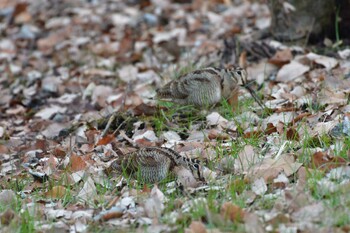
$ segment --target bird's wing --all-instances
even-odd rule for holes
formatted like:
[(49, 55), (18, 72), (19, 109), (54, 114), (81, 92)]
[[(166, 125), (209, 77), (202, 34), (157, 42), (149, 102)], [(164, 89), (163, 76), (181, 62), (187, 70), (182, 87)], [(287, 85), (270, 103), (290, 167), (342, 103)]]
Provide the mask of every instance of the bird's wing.
[(156, 150), (152, 148), (143, 148), (139, 150), (126, 155), (127, 156), (124, 160), (123, 167), (128, 169), (131, 170), (137, 170), (141, 167), (155, 167), (164, 166), (164, 164), (168, 163), (170, 159), (162, 154), (162, 151)]
[(178, 79), (174, 80), (167, 84), (162, 88), (157, 91), (158, 97), (163, 98), (170, 98), (183, 99), (188, 97), (191, 93), (193, 91), (199, 88), (208, 89), (213, 86), (213, 82), (220, 82), (220, 77), (218, 73), (214, 70), (210, 69), (201, 69), (203, 70), (198, 70), (191, 72), (179, 77)]

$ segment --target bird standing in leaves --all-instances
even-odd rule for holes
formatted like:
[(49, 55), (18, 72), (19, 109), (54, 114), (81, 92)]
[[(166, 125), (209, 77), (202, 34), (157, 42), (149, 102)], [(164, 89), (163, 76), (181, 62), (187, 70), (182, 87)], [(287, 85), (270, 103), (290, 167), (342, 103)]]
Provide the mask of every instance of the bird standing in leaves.
[(242, 86), (246, 88), (261, 107), (264, 106), (262, 102), (250, 88), (247, 82), (247, 74), (246, 70), (240, 67), (222, 69), (209, 67), (204, 69), (193, 71), (179, 77), (179, 78), (168, 83), (163, 87), (157, 90), (157, 98), (162, 100), (171, 101), (179, 104), (194, 105), (198, 107), (206, 107), (215, 105), (220, 102), (222, 98), (226, 99), (232, 105), (236, 105), (238, 100), (238, 95), (239, 87)]
[(175, 167), (179, 167), (181, 166), (191, 171), (195, 178), (202, 179), (202, 167), (199, 160), (195, 159), (187, 158), (181, 155), (175, 151), (171, 149), (162, 147), (146, 147), (144, 148), (140, 148), (134, 152), (123, 155), (121, 161), (116, 161), (113, 167), (121, 172), (125, 172), (129, 175), (133, 175), (134, 177), (138, 178), (142, 181), (148, 183), (155, 183), (160, 181), (164, 179), (173, 171)]

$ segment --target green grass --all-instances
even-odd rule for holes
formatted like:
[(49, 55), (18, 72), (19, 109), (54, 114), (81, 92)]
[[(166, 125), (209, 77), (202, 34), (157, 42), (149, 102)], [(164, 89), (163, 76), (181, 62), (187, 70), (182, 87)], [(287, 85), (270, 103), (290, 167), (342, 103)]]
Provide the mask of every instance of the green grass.
[[(158, 219), (159, 223), (177, 227), (178, 232), (183, 232), (194, 221), (202, 221), (208, 229), (218, 229), (224, 231), (245, 232), (244, 225), (240, 223), (234, 223), (222, 220), (220, 214), (220, 209), (223, 203), (230, 202), (248, 210), (259, 210), (270, 211), (274, 206), (277, 197), (256, 197), (253, 203), (247, 204), (246, 192), (251, 190), (250, 183), (244, 180), (244, 175), (235, 175), (231, 173), (220, 174), (217, 179), (208, 184), (209, 190), (191, 194), (178, 188), (169, 194), (168, 182), (174, 181), (174, 177), (170, 176), (159, 183), (158, 187), (168, 198), (161, 218)], [(238, 128), (237, 137), (232, 135), (227, 131), (231, 138), (225, 141), (215, 140), (217, 144), (209, 146), (215, 153), (215, 157), (205, 165), (215, 171), (218, 163), (225, 157), (237, 158), (238, 155), (246, 145), (252, 145), (261, 158), (265, 156), (261, 150), (262, 147), (266, 148), (267, 135), (262, 131), (249, 137), (244, 137), (247, 131), (253, 131), (255, 126), (258, 130), (262, 127), (264, 117), (269, 113), (263, 112), (260, 116), (261, 121), (252, 123), (250, 118), (244, 114), (248, 111), (252, 112), (253, 98), (245, 98), (239, 101), (237, 108), (234, 112), (231, 106), (224, 100), (211, 111), (216, 111), (229, 121), (234, 121)], [(153, 117), (145, 117), (140, 119), (153, 126), (158, 137), (163, 131), (174, 130), (184, 139), (188, 138), (192, 125), (200, 125), (199, 130), (207, 129), (206, 116), (193, 106), (184, 106), (161, 101), (159, 110)], [(349, 198), (344, 200), (344, 193), (340, 192), (334, 193), (327, 193), (316, 183), (325, 177), (325, 173), (315, 169), (307, 169), (307, 179), (306, 192), (310, 190), (313, 201), (323, 201), (330, 210), (335, 210), (333, 216), (334, 226), (340, 227), (350, 225), (350, 220), (345, 206), (350, 204)], [(324, 133), (311, 138), (306, 129), (301, 140), (289, 140), (282, 153), (291, 153), (306, 166), (310, 166), (310, 161), (312, 153), (312, 149), (317, 148), (327, 149), (334, 144), (335, 139)], [(60, 185), (64, 185), (68, 191), (61, 201), (63, 208), (75, 204), (77, 200), (73, 193), (77, 193), (82, 188), (84, 181), (74, 185), (67, 185), (67, 177), (64, 173), (59, 180), (50, 180), (42, 190), (38, 190), (31, 194), (33, 201), (39, 200), (44, 197), (43, 192), (47, 189)], [(120, 179), (110, 176), (101, 184), (96, 184), (97, 195), (91, 203), (94, 208), (102, 209), (107, 207), (108, 202), (103, 198), (108, 195), (121, 196), (120, 188), (115, 188)], [(33, 215), (29, 209), (20, 210), (24, 202), (20, 198), (16, 206), (16, 210), (22, 220), (19, 225), (13, 226), (14, 232), (34, 232), (34, 222), (40, 217)], [(122, 174), (126, 181), (126, 185), (129, 189), (144, 190), (144, 184), (139, 173), (129, 176), (124, 168)], [(31, 176), (26, 179), (11, 179), (4, 187), (18, 192), (23, 190), (32, 180)], [(341, 140), (342, 145), (335, 154), (347, 159), (350, 148), (350, 136)], [(114, 232), (115, 229), (104, 224), (93, 223), (89, 223), (89, 232)], [(322, 110), (324, 106), (310, 103), (305, 107), (311, 112), (316, 113)], [(283, 142), (287, 139), (286, 132), (291, 127), (285, 125), (283, 135), (272, 135), (281, 138), (280, 145), (271, 145), (277, 148), (282, 146)], [(133, 232), (140, 230), (137, 224), (133, 223), (126, 229), (117, 229), (122, 232)], [(190, 202), (195, 203), (185, 212), (177, 204), (178, 200), (186, 204)], [(296, 132), (301, 132), (306, 122), (298, 122), (295, 128)], [(213, 189), (217, 184), (224, 176), (225, 182), (221, 189), (217, 190)], [(173, 211), (181, 214), (174, 224), (170, 215)], [(290, 178), (291, 183), (297, 182), (297, 175), (293, 174), (295, 178)], [(142, 226), (141, 230), (147, 232), (147, 226)], [(184, 73), (189, 71), (185, 69), (178, 72)], [(151, 190), (154, 185), (146, 184)], [(0, 207), (0, 212), (5, 209)], [(301, 151), (298, 155), (295, 151)], [(223, 143), (227, 143), (224, 147)]]
[(168, 109), (166, 110), (160, 109), (151, 119), (153, 123), (157, 137), (164, 131), (168, 131), (169, 130), (177, 132), (181, 136), (185, 137), (189, 135), (188, 131), (192, 126), (194, 124), (198, 122), (202, 122), (205, 118), (205, 117), (199, 114), (199, 110), (193, 106), (189, 105), (180, 105), (162, 101), (159, 105)]
[(339, 17), (340, 10), (339, 6), (336, 10), (335, 18), (334, 23), (335, 21), (335, 27), (336, 43), (332, 46), (335, 48), (339, 47), (342, 43), (342, 40), (340, 38), (339, 23), (341, 20), (340, 15)]

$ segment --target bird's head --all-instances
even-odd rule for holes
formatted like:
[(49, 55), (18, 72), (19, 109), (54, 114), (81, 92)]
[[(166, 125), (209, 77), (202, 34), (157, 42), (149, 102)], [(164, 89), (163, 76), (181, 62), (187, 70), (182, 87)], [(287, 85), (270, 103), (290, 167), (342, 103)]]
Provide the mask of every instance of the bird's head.
[(246, 70), (240, 67), (232, 67), (227, 69), (228, 72), (235, 81), (237, 83), (241, 86), (245, 86), (247, 83), (247, 74)]

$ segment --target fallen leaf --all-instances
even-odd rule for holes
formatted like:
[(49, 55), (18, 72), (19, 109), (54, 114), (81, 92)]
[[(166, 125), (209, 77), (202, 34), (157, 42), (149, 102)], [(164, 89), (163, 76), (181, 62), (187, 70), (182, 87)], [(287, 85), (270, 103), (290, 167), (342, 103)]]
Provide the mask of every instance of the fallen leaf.
[(245, 232), (248, 233), (265, 233), (264, 225), (263, 224), (261, 220), (260, 222), (258, 215), (254, 213), (248, 213), (250, 212), (246, 213), (245, 212), (244, 220)]
[(198, 187), (198, 183), (192, 173), (192, 172), (185, 168), (181, 166), (180, 167), (176, 167), (174, 168), (174, 172), (176, 175), (179, 182), (180, 183), (185, 187), (183, 188), (194, 188)]
[(202, 222), (198, 221), (192, 221), (189, 227), (189, 232), (194, 233), (206, 233), (207, 231), (204, 224)]
[(206, 120), (209, 126), (213, 126), (218, 125), (222, 127), (226, 127), (226, 126), (228, 122), (228, 120), (222, 117), (219, 113), (215, 112), (212, 113), (208, 115), (207, 114)]
[(299, 168), (301, 167), (302, 163), (295, 162), (295, 161), (294, 157), (290, 154), (283, 154), (273, 159), (271, 158), (265, 158), (261, 161), (251, 166), (246, 175), (245, 178), (249, 180), (254, 180), (258, 178), (264, 178), (265, 182), (269, 183), (273, 181), (273, 179), (277, 178), (280, 173), (283, 172), (285, 173), (287, 177), (288, 177), (298, 171)]
[(310, 70), (310, 67), (295, 61), (292, 61), (288, 64), (283, 66), (278, 72), (276, 78), (277, 81), (284, 82), (288, 82), (293, 80), (299, 77)]
[(47, 198), (60, 199), (64, 198), (64, 197), (67, 193), (67, 189), (63, 186), (56, 186), (52, 187), (49, 191), (45, 193), (45, 195)]
[(97, 105), (100, 107), (105, 107), (107, 104), (107, 98), (113, 93), (113, 89), (110, 86), (98, 85), (93, 89), (92, 98), (91, 96), (92, 103), (93, 105)]
[(235, 161), (234, 165), (235, 169), (235, 173), (241, 174), (250, 170), (250, 169), (254, 164), (258, 162), (258, 157), (253, 148), (251, 145), (246, 145), (243, 149), (238, 155), (238, 157)]
[(150, 198), (146, 199), (146, 200), (144, 203), (145, 212), (147, 217), (152, 218), (159, 218), (161, 215), (165, 207), (164, 206), (164, 194), (160, 191), (156, 185), (155, 186), (151, 191), (151, 193)]
[(266, 193), (267, 189), (267, 186), (264, 179), (262, 178), (258, 178), (260, 179), (256, 179), (253, 183), (251, 188), (253, 192), (257, 195), (262, 196)]
[(84, 183), (83, 187), (80, 191), (76, 197), (78, 198), (79, 202), (83, 202), (92, 203), (93, 201), (97, 196), (97, 190), (95, 185), (93, 179), (89, 176), (85, 182)]
[(118, 207), (115, 206), (110, 209), (102, 212), (94, 217), (96, 218), (94, 219), (101, 219), (105, 221), (107, 221), (111, 219), (120, 218), (123, 216), (123, 210), (119, 207)]
[(81, 157), (83, 156), (78, 156), (74, 154), (72, 156), (71, 154), (70, 161), (70, 168), (72, 172), (78, 172), (76, 171), (86, 170), (84, 169), (88, 166), (87, 165), (83, 158)]
[(67, 109), (66, 107), (62, 107), (55, 105), (51, 105), (53, 106), (47, 107), (41, 110), (34, 115), (37, 117), (39, 117), (43, 119), (50, 119), (54, 114), (61, 113), (65, 113)]
[(328, 171), (334, 168), (346, 165), (348, 163), (347, 162), (344, 158), (337, 156), (332, 156), (326, 153), (322, 152), (317, 152), (312, 155), (311, 160), (310, 168), (314, 168), (319, 169), (323, 171)]
[(267, 123), (266, 129), (265, 129), (264, 133), (267, 135), (269, 135), (273, 133), (277, 132), (277, 130), (275, 126), (271, 123)]
[(285, 175), (283, 171), (282, 173), (279, 174), (277, 178), (274, 179), (272, 185), (273, 183), (273, 187), (278, 188), (284, 188), (289, 184), (289, 180), (286, 175)]
[(136, 67), (132, 65), (127, 65), (125, 66), (124, 66), (118, 70), (118, 75), (122, 81), (123, 80), (125, 82), (131, 82), (137, 80), (138, 71), (137, 67)]
[(245, 212), (238, 206), (230, 202), (227, 202), (222, 205), (220, 210), (220, 214), (224, 219), (228, 219), (232, 221), (233, 222), (243, 222), (245, 214)]
[(334, 58), (321, 55), (319, 55), (311, 52), (306, 55), (306, 56), (309, 60), (313, 61), (318, 64), (323, 65), (327, 70), (331, 70), (333, 68), (337, 65), (338, 65), (338, 61)]
[(288, 128), (286, 132), (286, 136), (287, 140), (292, 140), (299, 141), (300, 139), (299, 135), (296, 129), (292, 128)]
[(102, 145), (106, 145), (110, 143), (114, 140), (115, 140), (115, 135), (113, 134), (109, 134), (107, 135), (102, 138), (97, 142), (96, 146)]
[(288, 49), (280, 50), (282, 51), (277, 51), (275, 55), (270, 59), (269, 58), (269, 63), (273, 64), (277, 66), (282, 66), (290, 62), (293, 58), (293, 56), (291, 50), (287, 48)]
[(9, 208), (5, 212), (1, 213), (0, 217), (0, 221), (1, 225), (5, 226), (9, 225), (16, 216), (16, 214), (13, 210)]

